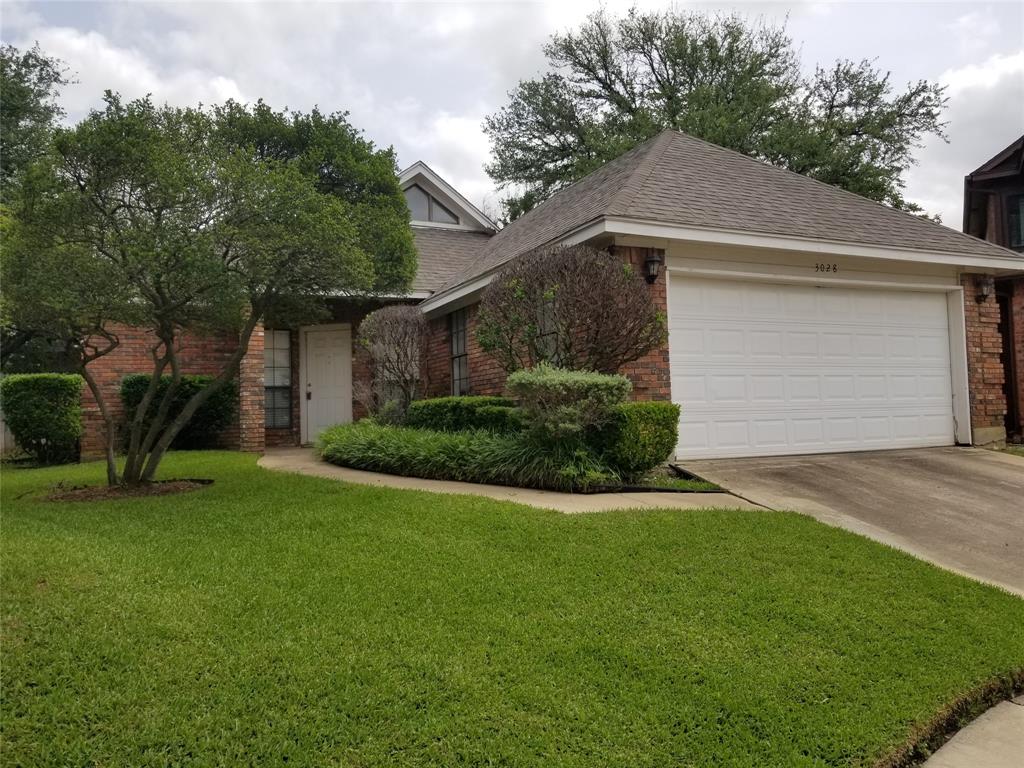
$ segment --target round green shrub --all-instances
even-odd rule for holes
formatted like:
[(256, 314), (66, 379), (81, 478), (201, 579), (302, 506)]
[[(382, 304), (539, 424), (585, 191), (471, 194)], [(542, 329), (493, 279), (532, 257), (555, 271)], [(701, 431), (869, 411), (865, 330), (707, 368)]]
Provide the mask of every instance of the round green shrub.
[(678, 443), (679, 406), (672, 402), (623, 402), (613, 408), (608, 422), (596, 432), (592, 442), (602, 459), (624, 479), (630, 481), (636, 480), (665, 461), (673, 452)]
[(588, 432), (606, 422), (613, 408), (627, 397), (633, 388), (630, 380), (621, 375), (561, 369), (547, 364), (541, 364), (532, 369), (513, 372), (507, 379), (508, 390), (518, 398), (525, 426), (539, 439), (546, 442), (583, 439)]
[(81, 393), (83, 378), (74, 374), (41, 373), (37, 374), (11, 374), (0, 380), (0, 397), (5, 420), (19, 446), (42, 464), (56, 464), (72, 462), (77, 459), (82, 428)]
[[(238, 391), (237, 382), (228, 382), (202, 405), (175, 438), (172, 444), (173, 449), (199, 449), (215, 447), (220, 434), (234, 422), (237, 413)], [(130, 422), (143, 398), (151, 380), (151, 374), (129, 374), (122, 380), (120, 393), (126, 416), (126, 421)], [(190, 399), (213, 380), (213, 376), (201, 375), (183, 375), (173, 398), (171, 407), (165, 425), (170, 423), (181, 411)], [(144, 419), (144, 430), (148, 428), (170, 383), (170, 376), (165, 376), (160, 379), (156, 393)]]

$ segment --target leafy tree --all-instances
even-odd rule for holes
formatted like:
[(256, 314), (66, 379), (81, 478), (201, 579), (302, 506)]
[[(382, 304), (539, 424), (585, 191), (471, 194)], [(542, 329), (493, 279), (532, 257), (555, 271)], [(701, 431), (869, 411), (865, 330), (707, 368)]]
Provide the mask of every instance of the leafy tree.
[(0, 141), (3, 151), (0, 155), (0, 188), (6, 201), (10, 183), (34, 160), (42, 155), (58, 122), (65, 114), (58, 101), (60, 88), (69, 84), (66, 67), (60, 60), (46, 55), (37, 44), (27, 51), (22, 51), (11, 45), (3, 45), (0, 49)]
[[(25, 52), (11, 45), (2, 45), (0, 49), (0, 236), (8, 248), (12, 231), (7, 209), (17, 191), (17, 182), (27, 167), (45, 152), (53, 132), (64, 113), (58, 101), (60, 88), (69, 83), (64, 65), (60, 60), (47, 56), (37, 45)], [(27, 330), (12, 331), (6, 323), (0, 326), (0, 364), (5, 372), (25, 372), (55, 370), (65, 366), (58, 345)]]
[(421, 357), (425, 346), (428, 327), (425, 315), (414, 305), (391, 305), (376, 310), (365, 317), (359, 327), (358, 342), (368, 351), (373, 367), (374, 391), (372, 401), (379, 408), (390, 402), (395, 402), (400, 414), (404, 414), (409, 405), (416, 397), (421, 385)]
[(665, 318), (654, 304), (645, 282), (616, 256), (584, 245), (538, 249), (512, 261), (492, 280), (482, 297), (477, 320), (477, 337), (482, 349), (496, 359), (507, 373), (532, 368), (544, 362), (561, 368), (611, 374), (665, 342), (666, 335)]
[(504, 107), (486, 119), (484, 127), (492, 143), (493, 159), (486, 170), (498, 184), (514, 193), (503, 201), (507, 218), (513, 219), (544, 199), (665, 128), (673, 128), (904, 210), (921, 210), (903, 198), (903, 174), (914, 161), (912, 151), (930, 134), (945, 138), (940, 115), (946, 101), (941, 86), (922, 80), (897, 93), (888, 74), (880, 71), (872, 61), (839, 61), (807, 78), (801, 72), (799, 57), (784, 27), (749, 22), (739, 15), (713, 16), (677, 10), (645, 12), (633, 9), (624, 18), (613, 18), (603, 9), (591, 15), (576, 31), (554, 35), (544, 49), (551, 70), (539, 78), (520, 82)]
[[(105, 418), (108, 441), (108, 481), (131, 485), (151, 480), (166, 450), (199, 407), (235, 377), (255, 328), (269, 315), (297, 320), (319, 316), (328, 296), (404, 290), (415, 264), (408, 224), (388, 215), (376, 217), (364, 198), (390, 194), (404, 207), (391, 153), (378, 151), (337, 115), (316, 123), (317, 134), (305, 138), (304, 148), (271, 156), (261, 148), (266, 135), (286, 136), (307, 117), (232, 104), (212, 110), (157, 107), (148, 99), (126, 102), (108, 92), (105, 105), (74, 128), (56, 131), (52, 151), (28, 170), (14, 221), (19, 246), (3, 256), (4, 287), (16, 286), (4, 299), (5, 321), (16, 328), (46, 326), (47, 332), (60, 334), (69, 348), (78, 349), (80, 369)], [(118, 346), (121, 324), (145, 328), (153, 335), (151, 382), (130, 420), (124, 470), (120, 477), (114, 462), (115, 426), (88, 364)], [(237, 333), (238, 346), (217, 374), (171, 417), (182, 378), (181, 340), (186, 333)], [(377, 236), (387, 245), (384, 257), (364, 246)], [(58, 308), (68, 320), (55, 324), (44, 306)], [(64, 264), (74, 264), (86, 282), (69, 279)], [(37, 253), (52, 270), (42, 275), (32, 264)], [(325, 189), (324, 175), (333, 176), (337, 187)]]

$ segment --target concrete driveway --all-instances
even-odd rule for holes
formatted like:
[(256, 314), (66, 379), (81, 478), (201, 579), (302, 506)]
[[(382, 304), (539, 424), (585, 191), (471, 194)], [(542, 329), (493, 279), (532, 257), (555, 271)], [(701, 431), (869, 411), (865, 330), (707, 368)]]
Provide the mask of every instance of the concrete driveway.
[(937, 448), (808, 456), (684, 461), (679, 463), (699, 476), (719, 484), (748, 500), (776, 509), (800, 511), (828, 524), (842, 527), (904, 550), (938, 565), (997, 585), (1024, 596), (1024, 458), (976, 448)]

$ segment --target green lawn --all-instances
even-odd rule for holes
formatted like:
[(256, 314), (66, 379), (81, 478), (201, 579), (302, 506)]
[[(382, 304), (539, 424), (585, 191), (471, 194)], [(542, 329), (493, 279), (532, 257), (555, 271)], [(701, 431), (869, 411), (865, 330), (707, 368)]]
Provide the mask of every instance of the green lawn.
[(1024, 602), (799, 515), (762, 512), (629, 512), (568, 516), (483, 499), (375, 489), (260, 470), (248, 455), (175, 454), (166, 461), (165, 476), (214, 477), (215, 485), (186, 495), (131, 501), (55, 504), (39, 497), (56, 480), (100, 481), (102, 466), (4, 471), (2, 481), (3, 761), (7, 765), (381, 765), (740, 766), (867, 765), (899, 748), (958, 697), (1024, 666)]

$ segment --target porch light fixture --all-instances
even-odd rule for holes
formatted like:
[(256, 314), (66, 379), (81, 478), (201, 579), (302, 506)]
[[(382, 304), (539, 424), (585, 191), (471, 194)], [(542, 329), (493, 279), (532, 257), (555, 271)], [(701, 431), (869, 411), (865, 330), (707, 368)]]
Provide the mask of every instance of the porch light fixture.
[(995, 288), (995, 281), (993, 276), (982, 276), (977, 281), (977, 285), (976, 302), (983, 303), (989, 299), (993, 295)]
[(652, 284), (657, 280), (660, 269), (664, 261), (664, 257), (663, 253), (652, 250), (644, 261), (644, 278), (648, 284)]

